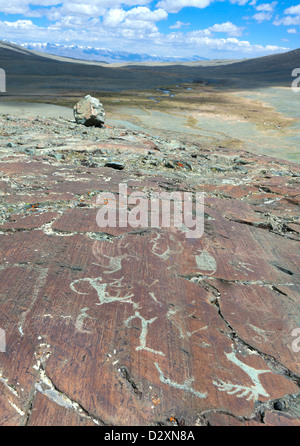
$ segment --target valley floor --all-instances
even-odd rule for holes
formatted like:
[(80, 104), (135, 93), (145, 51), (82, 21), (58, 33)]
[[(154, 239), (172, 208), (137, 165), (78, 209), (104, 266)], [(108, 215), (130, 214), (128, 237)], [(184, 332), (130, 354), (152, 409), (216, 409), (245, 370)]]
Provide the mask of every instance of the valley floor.
[[(183, 139), (196, 142), (201, 137), (201, 142), (210, 145), (244, 149), (259, 154), (264, 154), (300, 163), (300, 128), (299, 95), (286, 87), (273, 87), (248, 90), (232, 91), (217, 85), (195, 83), (176, 85), (149, 90), (131, 90), (120, 92), (88, 92), (100, 99), (104, 106), (107, 116), (107, 124), (121, 126), (134, 130), (147, 132), (153, 135), (176, 139)], [(74, 92), (72, 95), (67, 91), (59, 95), (49, 96), (41, 95), (2, 96), (0, 102), (0, 113), (10, 113), (17, 116), (32, 117), (40, 116), (51, 117), (62, 117), (73, 120), (72, 108), (79, 99), (84, 96), (87, 92)]]

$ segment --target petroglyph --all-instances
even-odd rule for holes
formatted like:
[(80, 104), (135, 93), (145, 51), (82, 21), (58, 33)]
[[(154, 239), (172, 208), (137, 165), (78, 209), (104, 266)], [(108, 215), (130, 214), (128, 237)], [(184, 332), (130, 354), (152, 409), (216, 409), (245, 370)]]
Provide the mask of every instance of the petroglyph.
[[(75, 284), (80, 283), (86, 282), (90, 284), (97, 292), (100, 303), (96, 303), (96, 305), (102, 305), (107, 303), (111, 303), (117, 301), (126, 303), (130, 303), (135, 307), (133, 308), (138, 308), (138, 304), (132, 302), (131, 298), (135, 295), (127, 293), (124, 289), (127, 286), (122, 284), (124, 277), (116, 280), (110, 283), (106, 283), (102, 282), (102, 277), (97, 278), (85, 278), (76, 280), (71, 283), (70, 286), (72, 290), (79, 294), (89, 294), (87, 293), (78, 291), (75, 287)], [(116, 294), (112, 296), (108, 291), (108, 287), (113, 289)]]
[(26, 415), (25, 414), (25, 412), (21, 410), (18, 406), (9, 399), (8, 400), (9, 404), (22, 416)]
[(40, 274), (39, 277), (36, 282), (32, 294), (32, 298), (29, 306), (26, 311), (23, 312), (19, 320), (19, 325), (18, 329), (22, 337), (23, 335), (24, 337), (24, 332), (23, 327), (25, 323), (26, 319), (27, 316), (35, 304), (37, 300), (41, 289), (45, 283), (47, 278), (48, 270), (48, 268), (40, 270)]
[[(111, 274), (121, 270), (122, 268), (122, 262), (125, 258), (127, 259), (131, 258), (138, 259), (137, 255), (133, 253), (129, 253), (123, 254), (119, 253), (119, 255), (115, 256), (106, 255), (103, 251), (108, 246), (103, 243), (98, 241), (95, 241), (92, 248), (93, 255), (102, 263), (96, 263), (94, 264), (103, 268), (108, 268), (103, 272), (106, 274)], [(124, 246), (125, 250), (128, 246), (128, 243)], [(103, 259), (108, 259), (108, 262), (104, 262)]]
[(197, 397), (200, 398), (206, 398), (208, 394), (197, 391), (192, 387), (192, 383), (194, 380), (194, 378), (190, 378), (188, 379), (182, 384), (172, 381), (170, 379), (165, 377), (162, 371), (157, 363), (154, 363), (155, 366), (159, 373), (159, 377), (161, 382), (175, 388), (191, 393)]
[(0, 382), (3, 383), (6, 388), (16, 396), (19, 397), (19, 395), (15, 388), (12, 385), (8, 384), (8, 379), (3, 377), (3, 375), (1, 371), (0, 372)]
[(106, 274), (111, 274), (115, 272), (120, 271), (122, 268), (122, 260), (128, 256), (126, 255), (124, 255), (116, 257), (109, 257), (104, 255), (102, 256), (109, 259), (109, 265), (97, 264), (95, 265), (108, 268), (106, 271), (103, 272)]
[(93, 319), (90, 315), (87, 314), (87, 310), (89, 310), (89, 308), (87, 307), (82, 309), (81, 309), (80, 313), (77, 318), (75, 323), (76, 331), (82, 333), (90, 334), (93, 333), (89, 330), (83, 328), (84, 322), (84, 321), (86, 318)]
[(270, 370), (258, 370), (252, 367), (247, 365), (241, 361), (237, 358), (235, 352), (230, 353), (225, 353), (228, 359), (239, 367), (249, 376), (253, 383), (253, 386), (247, 386), (234, 384), (230, 382), (225, 382), (222, 380), (218, 379), (219, 382), (213, 381), (213, 385), (217, 386), (219, 391), (224, 391), (230, 395), (234, 395), (238, 398), (246, 397), (247, 395), (246, 401), (254, 400), (258, 400), (259, 395), (269, 397), (269, 394), (265, 390), (260, 381), (258, 375), (265, 373), (270, 373)]
[(172, 324), (178, 329), (179, 333), (179, 338), (183, 339), (186, 337), (180, 324), (180, 323), (175, 320), (174, 320), (172, 316), (178, 313), (178, 311), (181, 311), (177, 308), (170, 308), (167, 313), (166, 315), (167, 319), (169, 319)]
[(211, 271), (211, 275), (215, 273), (217, 269), (217, 264), (215, 258), (205, 250), (202, 251), (200, 250), (197, 251), (202, 253), (200, 255), (196, 255), (195, 258), (197, 266), (200, 270), (207, 271)]
[[(268, 342), (268, 338), (266, 334), (265, 330), (259, 328), (251, 324), (247, 323), (246, 325), (247, 325), (253, 329), (257, 334), (258, 332), (258, 336), (254, 336), (253, 339), (254, 340), (259, 343), (266, 342)], [(276, 333), (273, 331), (269, 332), (272, 333)]]
[(96, 241), (93, 246), (93, 253), (98, 259), (102, 259), (104, 258), (109, 260), (108, 264), (99, 263), (95, 263), (95, 265), (100, 266), (103, 268), (107, 268), (107, 270), (103, 272), (106, 274), (111, 274), (115, 272), (120, 271), (122, 268), (122, 260), (128, 256), (125, 254), (114, 257), (108, 256), (103, 253), (98, 253), (94, 246), (98, 246), (98, 242)]
[(162, 352), (154, 350), (146, 346), (146, 342), (147, 338), (148, 330), (149, 325), (153, 323), (157, 318), (158, 317), (155, 317), (149, 320), (146, 320), (143, 316), (142, 317), (138, 311), (135, 311), (135, 314), (127, 319), (125, 322), (125, 326), (126, 324), (127, 328), (130, 321), (135, 319), (136, 318), (140, 319), (141, 321), (142, 330), (140, 336), (140, 345), (136, 347), (136, 350), (146, 350), (159, 355), (165, 356), (166, 355)]
[[(179, 333), (179, 337), (182, 339), (191, 337), (196, 333), (200, 331), (207, 330), (208, 326), (205, 326), (191, 332), (189, 331), (184, 331), (181, 325), (178, 321), (174, 320), (172, 316), (176, 314), (180, 311), (178, 308), (170, 308), (167, 313), (166, 316), (174, 326), (178, 329)], [(194, 313), (192, 313), (186, 316), (179, 315), (179, 318), (184, 319), (193, 316)]]
[(187, 332), (187, 336), (190, 337), (194, 335), (194, 334), (199, 332), (200, 331), (207, 330), (208, 328), (208, 326), (205, 326), (197, 330), (195, 330), (192, 332)]
[(170, 239), (175, 242), (176, 249), (172, 249), (168, 246), (163, 253), (159, 253), (158, 251), (159, 241), (162, 237), (161, 233), (156, 232), (156, 237), (152, 240), (149, 242), (154, 245), (152, 246), (151, 251), (152, 253), (160, 258), (165, 261), (166, 260), (172, 255), (182, 253), (183, 249), (182, 243), (175, 239), (173, 235), (170, 235)]
[(150, 297), (157, 303), (159, 303), (159, 302), (154, 293), (153, 292), (149, 292)]
[(255, 272), (250, 268), (248, 267), (252, 266), (251, 264), (244, 262), (240, 262), (236, 260), (228, 262), (233, 266), (233, 268), (240, 272), (245, 272), (242, 270), (246, 270), (250, 272)]

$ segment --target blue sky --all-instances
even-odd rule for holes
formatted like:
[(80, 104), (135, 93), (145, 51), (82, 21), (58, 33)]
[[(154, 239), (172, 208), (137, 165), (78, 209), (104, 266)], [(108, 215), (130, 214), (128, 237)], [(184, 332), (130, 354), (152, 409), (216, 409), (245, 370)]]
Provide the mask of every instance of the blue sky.
[(235, 58), (254, 57), (286, 51), (300, 47), (300, 0), (279, 1), (243, 0), (159, 0), (153, 1), (139, 0), (18, 0), (11, 1), (0, 0), (0, 38), (18, 43), (46, 42), (70, 45), (72, 44), (164, 56), (180, 56), (185, 57), (196, 55), (211, 58)]

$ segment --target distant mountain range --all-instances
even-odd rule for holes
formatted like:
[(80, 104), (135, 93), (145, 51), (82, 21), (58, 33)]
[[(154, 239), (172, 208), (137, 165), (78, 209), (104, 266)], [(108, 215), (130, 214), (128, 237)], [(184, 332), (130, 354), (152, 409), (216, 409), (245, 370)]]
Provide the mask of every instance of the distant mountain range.
[(88, 46), (81, 46), (73, 45), (67, 46), (59, 44), (43, 43), (23, 43), (18, 45), (30, 50), (39, 51), (53, 55), (66, 57), (76, 59), (109, 63), (140, 62), (183, 62), (209, 60), (209, 59), (195, 55), (190, 57), (162, 57), (146, 54), (142, 54), (111, 50), (103, 48), (96, 48)]

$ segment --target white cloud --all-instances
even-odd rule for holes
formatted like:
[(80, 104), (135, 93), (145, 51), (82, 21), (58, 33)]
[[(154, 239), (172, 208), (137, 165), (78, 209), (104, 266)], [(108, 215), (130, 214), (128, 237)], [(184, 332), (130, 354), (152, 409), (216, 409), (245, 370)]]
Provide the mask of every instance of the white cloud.
[(55, 6), (63, 2), (60, 0), (14, 0), (13, 2), (9, 2), (6, 0), (0, 0), (0, 12), (8, 14), (20, 14), (29, 16), (36, 15), (35, 11), (31, 11), (29, 5), (38, 6), (44, 7)]
[(120, 27), (134, 30), (135, 29), (142, 29), (147, 30), (157, 31), (156, 22), (166, 19), (168, 15), (166, 11), (160, 8), (156, 10), (152, 11), (147, 7), (138, 6), (140, 7), (133, 8), (128, 11), (119, 8), (111, 9), (104, 15), (103, 22), (106, 27), (113, 28)]
[[(63, 17), (67, 14), (90, 15), (88, 16), (101, 15), (108, 9), (113, 8), (118, 8), (122, 6), (142, 6), (150, 4), (152, 0), (15, 0), (10, 2), (6, 0), (0, 0), (0, 12), (8, 14), (21, 14), (25, 16), (40, 16), (44, 15), (49, 18), (55, 14), (56, 20)], [(40, 9), (31, 10), (30, 6), (40, 6)], [(49, 10), (44, 8), (52, 6), (58, 8), (51, 8), (51, 13), (49, 16)]]
[(285, 14), (289, 14), (294, 15), (300, 14), (300, 4), (298, 4), (298, 5), (287, 8), (284, 12)]
[(287, 16), (280, 19), (277, 17), (274, 22), (274, 25), (278, 25), (276, 26), (282, 25), (291, 26), (296, 25), (300, 25), (300, 4), (294, 6), (292, 6), (284, 10), (284, 14)]
[(249, 0), (230, 0), (230, 3), (234, 4), (238, 4), (242, 6), (243, 6), (248, 3)]
[[(232, 37), (241, 36), (244, 28), (240, 27), (238, 27), (232, 23), (230, 22), (226, 22), (221, 24), (216, 24), (212, 26), (205, 29), (201, 29), (193, 31), (193, 36), (210, 36), (214, 33), (224, 33)], [(175, 29), (179, 29), (184, 25), (188, 25), (190, 24), (185, 24), (181, 22), (176, 22), (178, 23), (169, 28)]]
[(287, 29), (287, 32), (291, 34), (297, 34), (297, 30), (294, 28), (289, 28), (291, 29)]
[(216, 32), (225, 33), (229, 35), (230, 36), (241, 36), (244, 28), (240, 27), (238, 27), (232, 23), (230, 22), (226, 22), (221, 24), (216, 24), (208, 28), (209, 31)]
[(222, 53), (223, 58), (227, 53), (235, 54), (242, 54), (246, 57), (252, 57), (260, 55), (286, 51), (289, 49), (273, 45), (261, 46), (263, 45), (253, 45), (248, 41), (242, 41), (236, 38), (232, 37), (218, 39), (202, 35), (197, 31), (192, 31), (183, 36), (182, 33), (174, 33), (167, 36), (168, 40), (177, 46), (184, 45), (185, 47), (189, 46), (194, 48), (194, 50), (203, 49), (206, 51), (214, 51)]
[(162, 8), (166, 11), (170, 13), (175, 13), (179, 12), (182, 8), (187, 7), (189, 7), (204, 8), (210, 5), (214, 0), (162, 0), (158, 2), (157, 7)]
[(273, 24), (277, 26), (281, 25), (292, 26), (296, 25), (300, 25), (300, 15), (295, 15), (297, 16), (287, 16), (281, 19), (276, 18), (273, 23)]
[(12, 29), (19, 30), (27, 30), (32, 28), (35, 26), (32, 22), (31, 20), (18, 20), (15, 22), (10, 22), (6, 21), (2, 22), (4, 26), (5, 26)]
[(259, 12), (253, 15), (253, 18), (260, 23), (264, 21), (272, 20), (273, 14), (278, 2), (276, 1), (271, 2), (273, 3), (265, 3), (258, 5), (255, 7), (258, 12), (259, 10)]
[(276, 6), (278, 2), (276, 1), (275, 1), (271, 3), (267, 3), (261, 4), (256, 6), (256, 10), (258, 11), (273, 12), (276, 7)]
[(177, 21), (174, 25), (170, 26), (170, 29), (179, 29), (183, 27), (191, 25), (189, 24), (191, 23), (186, 23), (179, 21)]
[(267, 20), (271, 20), (272, 16), (272, 13), (270, 12), (260, 12), (253, 15), (253, 18), (259, 22), (262, 22)]
[(126, 14), (125, 10), (119, 8), (109, 9), (108, 11), (105, 15), (103, 20), (104, 24), (110, 27), (115, 27), (120, 25), (125, 18)]

